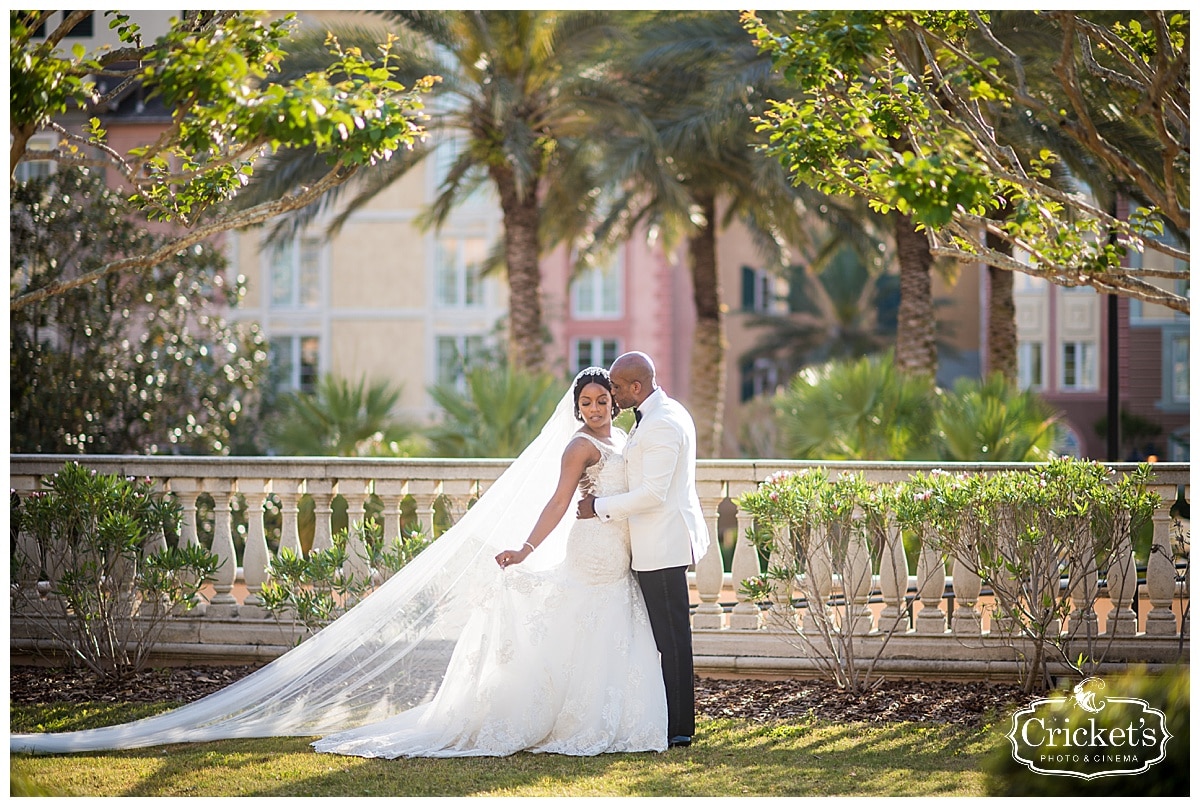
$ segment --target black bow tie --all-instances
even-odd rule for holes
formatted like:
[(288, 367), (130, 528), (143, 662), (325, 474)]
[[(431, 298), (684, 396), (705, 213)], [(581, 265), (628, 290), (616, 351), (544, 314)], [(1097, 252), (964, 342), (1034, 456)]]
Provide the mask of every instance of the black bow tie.
[(639, 425), (642, 418), (642, 413), (638, 408), (634, 408), (635, 425)]

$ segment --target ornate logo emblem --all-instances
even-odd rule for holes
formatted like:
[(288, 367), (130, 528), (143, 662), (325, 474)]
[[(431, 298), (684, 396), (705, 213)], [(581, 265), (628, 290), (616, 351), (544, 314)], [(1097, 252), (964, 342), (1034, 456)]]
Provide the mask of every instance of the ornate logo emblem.
[(1102, 698), (1105, 682), (1093, 676), (1074, 686), (1071, 696), (1036, 700), (1013, 715), (1012, 727), (1008, 734), (1014, 759), (1039, 774), (1077, 777), (1090, 780), (1099, 777), (1142, 773), (1164, 759), (1167, 741), (1173, 736), (1167, 731), (1165, 715), (1140, 698), (1114, 697)]

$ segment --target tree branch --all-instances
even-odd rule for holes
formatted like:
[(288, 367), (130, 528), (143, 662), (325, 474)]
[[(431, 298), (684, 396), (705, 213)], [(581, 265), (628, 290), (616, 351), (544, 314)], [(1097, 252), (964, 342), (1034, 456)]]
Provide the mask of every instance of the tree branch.
[(118, 259), (77, 277), (53, 283), (39, 289), (21, 294), (10, 301), (10, 311), (16, 311), (55, 295), (89, 284), (109, 274), (126, 270), (145, 270), (166, 261), (174, 254), (219, 233), (251, 226), (276, 216), (309, 204), (328, 191), (348, 180), (358, 171), (357, 167), (338, 165), (315, 184), (289, 196), (263, 203), (238, 213), (195, 228), (185, 235), (166, 244), (147, 255)]

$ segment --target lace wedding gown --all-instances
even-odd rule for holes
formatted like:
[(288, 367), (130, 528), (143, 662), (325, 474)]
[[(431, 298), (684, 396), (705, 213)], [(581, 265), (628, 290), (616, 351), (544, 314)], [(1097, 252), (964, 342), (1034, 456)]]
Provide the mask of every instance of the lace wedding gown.
[[(312, 744), (320, 752), (371, 757), (507, 756), (521, 750), (585, 756), (609, 752), (660, 751), (666, 747), (666, 702), (659, 658), (640, 591), (630, 569), (629, 531), (625, 522), (608, 523), (577, 519), (570, 529), (563, 564), (547, 570), (527, 571), (520, 564), (500, 571), (477, 597), (478, 608), (468, 619), (455, 648), (443, 682), (432, 700), (388, 719), (334, 734)], [(601, 460), (586, 471), (586, 486), (599, 497), (626, 490), (624, 460), (618, 451), (584, 434), (601, 451)]]

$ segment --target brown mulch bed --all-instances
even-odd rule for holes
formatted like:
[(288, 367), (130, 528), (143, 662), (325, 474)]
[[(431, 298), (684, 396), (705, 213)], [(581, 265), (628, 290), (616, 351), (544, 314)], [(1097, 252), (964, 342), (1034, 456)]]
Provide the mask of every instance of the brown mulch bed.
[[(984, 682), (886, 681), (872, 692), (857, 696), (840, 690), (828, 681), (817, 679), (757, 680), (696, 678), (696, 703), (698, 716), (712, 718), (743, 718), (761, 722), (811, 717), (838, 722), (873, 722), (917, 721), (977, 725), (989, 716), (1012, 712), (1013, 704), (1025, 702), (1018, 687)], [(218, 690), (257, 669), (259, 665), (203, 667), (173, 667), (144, 670), (120, 682), (105, 682), (88, 671), (13, 665), (10, 671), (10, 701), (16, 703), (85, 702), (189, 702)]]

